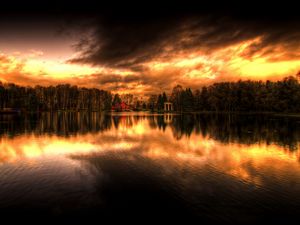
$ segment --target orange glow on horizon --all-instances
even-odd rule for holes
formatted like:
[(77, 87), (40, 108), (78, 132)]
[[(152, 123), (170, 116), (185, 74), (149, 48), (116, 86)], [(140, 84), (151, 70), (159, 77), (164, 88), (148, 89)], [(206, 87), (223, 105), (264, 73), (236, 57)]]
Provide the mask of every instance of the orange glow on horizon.
[(75, 85), (90, 87), (95, 87), (119, 93), (133, 93), (141, 95), (146, 92), (157, 92), (157, 89), (169, 91), (176, 84), (182, 84), (187, 87), (195, 88), (199, 88), (204, 85), (209, 85), (216, 82), (227, 81), (233, 81), (249, 79), (256, 80), (280, 80), (287, 76), (295, 75), (300, 67), (300, 59), (296, 59), (290, 60), (283, 57), (281, 60), (274, 61), (270, 60), (268, 55), (261, 55), (258, 53), (249, 57), (245, 55), (250, 46), (259, 42), (261, 37), (258, 37), (253, 39), (215, 50), (211, 52), (200, 50), (192, 50), (189, 52), (178, 52), (167, 58), (161, 58), (157, 57), (150, 61), (140, 64), (144, 69), (140, 71), (136, 71), (124, 68), (115, 68), (107, 66), (96, 66), (77, 64), (72, 64), (67, 62), (69, 58), (57, 59), (47, 58), (47, 52), (43, 52), (38, 50), (33, 50), (25, 56), (18, 52), (11, 55), (0, 53), (0, 82), (11, 82), (23, 85), (34, 85), (39, 84), (46, 85), (50, 85), (62, 83), (68, 83)]

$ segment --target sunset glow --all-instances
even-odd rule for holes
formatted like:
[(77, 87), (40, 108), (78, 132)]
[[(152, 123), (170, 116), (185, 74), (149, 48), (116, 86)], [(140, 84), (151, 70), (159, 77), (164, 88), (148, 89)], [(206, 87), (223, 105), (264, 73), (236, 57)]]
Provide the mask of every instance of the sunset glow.
[[(104, 66), (92, 66), (85, 64), (80, 64), (68, 63), (66, 59), (47, 59), (47, 53), (46, 52), (41, 55), (36, 55), (33, 57), (9, 55), (1, 53), (0, 77), (2, 82), (13, 82), (18, 84), (27, 85), (37, 84), (39, 80), (43, 80), (43, 85), (54, 85), (63, 82), (81, 86), (80, 79), (88, 79), (82, 85), (89, 87), (106, 87), (113, 91), (118, 90), (123, 93), (130, 92), (142, 93), (145, 88), (151, 92), (151, 84), (141, 82), (144, 76), (149, 76), (157, 79), (158, 84), (166, 79), (161, 75), (173, 73), (169, 84), (164, 88), (169, 89), (177, 83), (183, 83), (194, 88), (220, 81), (235, 81), (241, 79), (279, 80), (287, 76), (296, 74), (300, 67), (300, 60), (288, 60), (284, 59), (274, 62), (268, 60), (268, 57), (255, 56), (250, 59), (242, 57), (243, 53), (252, 42), (245, 43), (241, 43), (222, 49), (207, 54), (201, 51), (185, 54), (176, 54), (167, 60), (162, 60), (158, 59), (146, 63), (141, 66), (147, 69), (144, 75), (139, 72), (128, 70), (121, 70), (117, 68), (111, 68)], [(120, 85), (133, 75), (137, 76), (136, 81), (127, 83), (129, 89), (123, 88)], [(122, 79), (111, 80), (107, 83), (103, 78), (111, 75), (118, 76)], [(22, 79), (26, 77), (26, 82), (22, 82)]]
[[(154, 41), (155, 45), (132, 40), (126, 29), (130, 30), (131, 24), (124, 23), (124, 28), (120, 29), (121, 34), (116, 33), (116, 40), (103, 39), (99, 38), (110, 34), (111, 30), (99, 30), (102, 22), (97, 20), (97, 24), (92, 24), (86, 28), (74, 28), (66, 29), (66, 34), (57, 35), (57, 30), (50, 20), (45, 20), (45, 27), (39, 27), (42, 31), (34, 36), (29, 33), (39, 25), (32, 22), (24, 23), (29, 29), (18, 31), (18, 23), (10, 24), (11, 28), (7, 30), (8, 24), (1, 31), (7, 34), (0, 41), (0, 82), (11, 82), (22, 85), (54, 85), (62, 83), (68, 83), (79, 86), (100, 88), (109, 91), (123, 93), (135, 93), (141, 95), (155, 93), (161, 90), (169, 91), (178, 84), (195, 89), (218, 82), (244, 80), (279, 80), (287, 76), (295, 76), (300, 69), (300, 58), (297, 53), (298, 43), (296, 39), (289, 41), (288, 36), (278, 41), (266, 41), (272, 38), (272, 31), (257, 31), (248, 24), (236, 28), (228, 28), (232, 34), (213, 33), (215, 28), (208, 24), (201, 24), (201, 17), (192, 19), (186, 19), (170, 30), (170, 34), (166, 35), (160, 39)], [(126, 40), (133, 50), (127, 51)], [(273, 31), (286, 29), (284, 27), (276, 27)], [(300, 35), (298, 31), (292, 30), (294, 36)], [(137, 29), (136, 34), (147, 35)], [(234, 24), (234, 19), (226, 22)], [(250, 30), (243, 31), (248, 25)], [(200, 25), (195, 27), (197, 20)], [(153, 30), (153, 34), (160, 31)], [(13, 35), (18, 37), (11, 39)], [(120, 38), (124, 34), (124, 39)]]

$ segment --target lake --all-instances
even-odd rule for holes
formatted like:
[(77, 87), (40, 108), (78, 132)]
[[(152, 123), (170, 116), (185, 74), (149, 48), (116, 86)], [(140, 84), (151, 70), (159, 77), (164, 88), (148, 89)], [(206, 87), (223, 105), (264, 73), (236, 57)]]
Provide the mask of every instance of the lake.
[(0, 115), (0, 217), (12, 220), (28, 220), (41, 222), (54, 221), (75, 223), (79, 222), (106, 221), (146, 222), (179, 221), (189, 222), (196, 219), (197, 223), (214, 223), (251, 224), (261, 222), (276, 224), (298, 224), (300, 212), (300, 118), (269, 115), (209, 114), (164, 114), (132, 113), (107, 114), (95, 113), (67, 113), (60, 112), (29, 116), (15, 115)]

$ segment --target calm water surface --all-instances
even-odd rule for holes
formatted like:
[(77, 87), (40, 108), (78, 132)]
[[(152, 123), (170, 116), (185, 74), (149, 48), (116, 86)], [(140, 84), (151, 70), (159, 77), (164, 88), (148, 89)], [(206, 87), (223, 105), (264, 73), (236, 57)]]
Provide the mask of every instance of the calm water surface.
[(99, 221), (137, 221), (141, 223), (146, 221), (177, 220), (190, 221), (195, 218), (199, 223), (210, 223), (214, 222), (238, 224), (250, 224), (260, 222), (279, 224), (298, 224), (300, 209), (300, 118), (279, 117), (267, 115), (231, 115), (225, 114), (173, 115), (133, 114), (129, 113), (110, 115), (95, 113), (48, 113), (37, 116), (0, 116), (0, 217), (12, 219), (47, 221), (51, 220), (68, 222)]

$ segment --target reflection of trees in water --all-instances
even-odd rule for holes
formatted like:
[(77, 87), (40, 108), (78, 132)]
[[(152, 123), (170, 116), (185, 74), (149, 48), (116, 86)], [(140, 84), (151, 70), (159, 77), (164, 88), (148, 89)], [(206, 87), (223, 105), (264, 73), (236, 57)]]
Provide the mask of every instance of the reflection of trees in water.
[(114, 126), (117, 128), (118, 128), (120, 120), (120, 117), (119, 116), (115, 116), (111, 119), (113, 119)]
[(149, 116), (148, 119), (149, 125), (152, 129), (156, 129), (157, 127), (156, 117), (154, 116)]
[(163, 130), (164, 131), (165, 130), (167, 125), (164, 121), (164, 120), (163, 116), (158, 116), (157, 119), (159, 129)]
[(181, 138), (183, 134), (190, 136), (192, 132), (198, 133), (204, 136), (210, 135), (209, 136), (219, 141), (226, 143), (234, 142), (238, 143), (249, 144), (264, 142), (269, 144), (274, 143), (288, 148), (291, 150), (297, 149), (297, 144), (300, 140), (300, 132), (298, 120), (294, 118), (280, 117), (276, 117), (268, 115), (255, 115), (223, 114), (201, 114), (193, 115), (189, 114), (174, 118), (173, 122), (171, 125), (174, 137)]
[(235, 142), (235, 143), (250, 144), (264, 142), (268, 144), (274, 143), (292, 150), (297, 149), (297, 144), (300, 140), (300, 119), (289, 117), (277, 117), (265, 114), (251, 114), (206, 114), (193, 114), (173, 115), (171, 122), (166, 122), (164, 115), (152, 116), (147, 117), (151, 128), (157, 128), (164, 131), (168, 125), (170, 126), (174, 137), (178, 140), (184, 137), (189, 137), (192, 133), (199, 134), (205, 137), (208, 136), (219, 141), (226, 143)]
[[(120, 125), (121, 122), (122, 124), (122, 126), (129, 128), (133, 126), (134, 124), (133, 118), (125, 115), (119, 115), (117, 116), (113, 116), (112, 119), (114, 126), (114, 127), (118, 129)], [(109, 116), (108, 119), (110, 119)]]
[(97, 132), (111, 128), (111, 119), (109, 116), (96, 112), (82, 112), (80, 113), (76, 112), (72, 113), (60, 112), (55, 113), (47, 113), (39, 115), (15, 116), (0, 117), (1, 125), (0, 135), (4, 134), (13, 136), (19, 134), (27, 133), (44, 134), (54, 134), (64, 136), (75, 134), (84, 134), (90, 132)]
[(247, 144), (260, 143), (258, 142), (275, 143), (291, 150), (297, 149), (300, 138), (299, 119), (290, 117), (278, 117), (264, 114), (260, 115), (240, 114), (195, 114), (173, 115), (167, 118), (163, 115), (122, 115), (112, 116), (94, 112), (90, 113), (86, 112), (76, 113), (71, 113), (59, 112), (57, 113), (47, 113), (39, 115), (22, 116), (0, 115), (0, 135), (4, 134), (13, 136), (17, 134), (28, 133), (42, 134), (46, 133), (66, 136), (74, 134), (80, 134), (98, 132), (104, 130), (111, 129), (113, 125), (117, 130), (120, 126), (128, 128), (132, 127), (142, 121), (147, 120), (151, 129), (159, 129), (164, 131), (168, 126), (172, 130), (174, 138), (179, 139), (183, 137), (189, 137), (192, 133), (199, 134), (205, 137), (208, 136), (219, 141), (226, 143), (233, 142)]
[(193, 131), (194, 125), (194, 118), (191, 116), (179, 115), (181, 116), (174, 117), (173, 121), (171, 125), (174, 137), (177, 139), (181, 139), (184, 135), (188, 137), (190, 136)]

